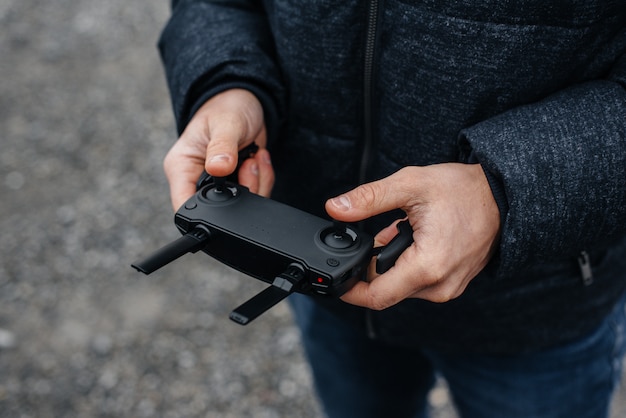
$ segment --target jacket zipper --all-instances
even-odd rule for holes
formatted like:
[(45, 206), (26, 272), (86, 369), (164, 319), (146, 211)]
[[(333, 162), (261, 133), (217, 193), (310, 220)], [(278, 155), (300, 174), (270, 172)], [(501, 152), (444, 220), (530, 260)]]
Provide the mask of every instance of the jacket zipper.
[[(370, 158), (373, 146), (373, 101), (374, 65), (376, 42), (378, 26), (379, 0), (370, 0), (368, 9), (366, 35), (364, 57), (364, 73), (363, 120), (363, 146), (360, 164), (359, 175), (359, 184), (366, 182), (370, 162)], [(366, 330), (369, 338), (376, 339), (376, 331), (373, 322), (372, 311), (366, 308), (365, 315)]]
[(363, 103), (363, 122), (364, 130), (363, 147), (360, 164), (359, 177), (359, 182), (364, 183), (367, 178), (367, 173), (369, 166), (371, 153), (373, 145), (373, 136), (372, 132), (373, 124), (373, 113), (372, 106), (374, 61), (378, 26), (378, 22), (379, 0), (370, 0), (368, 10), (365, 47), (364, 58), (364, 73), (363, 86), (364, 90)]

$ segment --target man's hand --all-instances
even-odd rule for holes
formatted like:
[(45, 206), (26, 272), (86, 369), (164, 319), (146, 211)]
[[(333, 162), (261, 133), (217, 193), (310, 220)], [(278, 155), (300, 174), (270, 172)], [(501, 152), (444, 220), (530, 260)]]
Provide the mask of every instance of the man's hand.
[[(419, 298), (435, 302), (445, 302), (460, 296), (469, 283), (485, 266), (495, 250), (500, 224), (499, 211), (481, 166), (476, 164), (448, 163), (423, 167), (407, 167), (382, 180), (364, 185), (326, 202), (326, 209), (330, 216), (341, 221), (354, 222), (397, 208), (404, 210), (412, 227), (414, 243), (401, 254), (394, 267), (378, 277), (371, 268), (367, 282), (361, 282), (341, 297), (345, 302), (378, 310), (385, 309), (407, 298)], [(376, 245), (385, 245), (392, 239), (397, 229), (392, 225), (382, 230), (375, 238)]]
[(196, 192), (196, 183), (204, 170), (215, 176), (227, 176), (236, 169), (238, 150), (254, 142), (260, 147), (254, 158), (245, 161), (239, 169), (239, 182), (253, 192), (268, 197), (274, 183), (274, 175), (269, 154), (265, 147), (267, 141), (262, 106), (253, 94), (248, 91), (240, 89), (233, 89), (221, 93), (208, 100), (195, 114), (178, 140), (164, 159), (164, 169), (170, 185), (171, 200), (174, 210), (178, 209), (184, 202)]

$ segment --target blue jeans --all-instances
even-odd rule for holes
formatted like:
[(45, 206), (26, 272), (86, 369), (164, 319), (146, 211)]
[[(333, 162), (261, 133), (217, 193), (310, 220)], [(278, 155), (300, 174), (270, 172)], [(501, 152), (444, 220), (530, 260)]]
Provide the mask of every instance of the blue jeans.
[(307, 297), (293, 294), (291, 298), (296, 320), (301, 330), (304, 347), (312, 369), (316, 390), (326, 414), (331, 418), (427, 417), (427, 394), (434, 384), (436, 372), (445, 377), (459, 415), (465, 418), (554, 418), (558, 417), (597, 418), (608, 416), (611, 398), (621, 373), (621, 363), (626, 347), (625, 331), (626, 327), (625, 297), (596, 330), (578, 341), (542, 352), (512, 356), (489, 356), (470, 354), (445, 354), (426, 349), (411, 349), (389, 346), (360, 334), (323, 308), (319, 307)]

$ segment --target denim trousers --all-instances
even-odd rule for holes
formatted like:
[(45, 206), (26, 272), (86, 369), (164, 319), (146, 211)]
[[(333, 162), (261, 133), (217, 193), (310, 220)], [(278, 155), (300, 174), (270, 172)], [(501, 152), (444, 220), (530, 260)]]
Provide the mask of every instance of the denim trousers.
[(609, 415), (611, 397), (620, 380), (622, 359), (626, 346), (625, 296), (596, 330), (580, 339), (565, 345), (534, 353), (518, 355), (494, 356), (460, 353), (452, 354), (421, 348), (410, 349), (391, 346), (363, 335), (305, 296), (292, 294), (291, 303), (296, 321), (301, 330), (305, 353), (310, 363), (316, 391), (326, 415), (330, 418), (428, 417), (427, 395), (439, 375), (446, 380), (458, 414), (464, 418), (603, 418)]

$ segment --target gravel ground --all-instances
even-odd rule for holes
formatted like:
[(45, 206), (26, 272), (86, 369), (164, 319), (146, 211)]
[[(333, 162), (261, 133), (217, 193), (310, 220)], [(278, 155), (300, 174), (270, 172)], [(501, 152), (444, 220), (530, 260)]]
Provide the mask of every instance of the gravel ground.
[[(199, 255), (186, 257), (146, 278), (129, 267), (131, 262), (176, 236), (161, 160), (175, 137), (169, 101), (155, 43), (168, 14), (168, 0), (144, 2), (80, 0), (3, 0), (0, 4), (0, 126), (2, 134), (0, 168), (0, 417), (316, 417), (320, 415), (311, 387), (311, 379), (287, 305), (283, 303), (246, 328), (227, 321), (229, 311), (264, 286)], [(430, 396), (435, 418), (455, 417), (442, 384)], [(626, 415), (623, 389), (616, 403), (614, 417)]]

